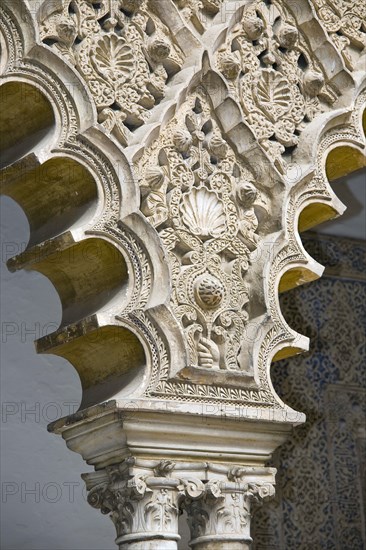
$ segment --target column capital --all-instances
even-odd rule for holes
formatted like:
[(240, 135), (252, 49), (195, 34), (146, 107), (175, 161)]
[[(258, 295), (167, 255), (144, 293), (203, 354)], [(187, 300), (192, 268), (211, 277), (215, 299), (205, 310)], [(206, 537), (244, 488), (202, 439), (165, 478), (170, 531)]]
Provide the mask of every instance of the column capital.
[(235, 467), (228, 470), (227, 479), (212, 479), (205, 486), (205, 491), (201, 498), (187, 502), (186, 506), (191, 533), (190, 547), (200, 549), (223, 548), (222, 544), (225, 544), (225, 548), (242, 549), (249, 548), (252, 541), (250, 534), (251, 504), (253, 500), (261, 501), (263, 499), (272, 497), (275, 493), (274, 482), (258, 479), (257, 482), (249, 481), (247, 477), (248, 472), (246, 468)]
[(148, 549), (151, 540), (159, 541), (159, 549), (176, 549), (176, 543), (180, 538), (178, 532), (178, 516), (183, 509), (187, 510), (192, 536), (191, 546), (223, 541), (250, 543), (250, 504), (253, 499), (259, 500), (273, 495), (275, 470), (271, 468), (246, 467), (215, 463), (179, 462), (168, 460), (149, 460), (133, 457), (129, 457), (121, 462), (92, 473), (83, 474), (88, 492), (88, 502), (105, 514), (109, 514), (116, 527), (117, 535), (116, 541), (120, 549)]
[[(120, 549), (130, 548), (145, 550), (150, 547), (151, 541), (159, 541), (159, 549), (170, 550), (175, 550), (177, 542), (180, 538), (178, 531), (178, 517), (180, 513), (180, 505), (184, 499), (196, 498), (204, 494), (205, 488), (201, 479), (190, 476), (181, 477), (172, 473), (177, 464), (169, 460), (152, 461), (140, 460), (131, 457), (118, 464), (110, 466), (101, 471), (86, 474), (82, 476), (86, 483), (88, 494), (88, 502), (94, 507), (100, 509), (102, 513), (109, 514), (116, 528), (117, 536), (116, 542)], [(150, 548), (157, 548), (156, 542)]]

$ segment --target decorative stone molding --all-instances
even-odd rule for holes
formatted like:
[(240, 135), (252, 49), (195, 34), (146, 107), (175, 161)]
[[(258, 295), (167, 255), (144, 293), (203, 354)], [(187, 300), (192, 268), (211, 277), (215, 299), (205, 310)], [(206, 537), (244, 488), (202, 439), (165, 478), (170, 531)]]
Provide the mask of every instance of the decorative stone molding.
[[(342, 26), (329, 36), (328, 20), (318, 3), (305, 1), (300, 11), (291, 1), (262, 2), (143, 0), (61, 0), (55, 3), (5, 0), (1, 8), (1, 93), (4, 105), (0, 119), (2, 159), (1, 190), (22, 205), (30, 225), (31, 239), (25, 251), (9, 261), (9, 269), (34, 269), (49, 277), (60, 297), (64, 315), (58, 330), (36, 342), (38, 352), (60, 355), (72, 363), (79, 374), (83, 392), (79, 413), (52, 426), (74, 450), (99, 469), (121, 462), (121, 457), (197, 460), (262, 467), (293, 426), (304, 421), (304, 416), (287, 406), (274, 391), (270, 375), (271, 362), (307, 350), (309, 340), (289, 327), (280, 310), (278, 293), (318, 278), (324, 269), (303, 249), (299, 232), (342, 213), (344, 207), (332, 191), (328, 181), (365, 165), (365, 139), (362, 123), (365, 100), (365, 82), (359, 68), (365, 57), (358, 40), (364, 31), (353, 5), (341, 16)], [(354, 35), (340, 52), (332, 41), (350, 35), (350, 20), (357, 22)], [(91, 432), (103, 441), (102, 450), (90, 438)], [(239, 489), (238, 500), (248, 499), (244, 489)]]

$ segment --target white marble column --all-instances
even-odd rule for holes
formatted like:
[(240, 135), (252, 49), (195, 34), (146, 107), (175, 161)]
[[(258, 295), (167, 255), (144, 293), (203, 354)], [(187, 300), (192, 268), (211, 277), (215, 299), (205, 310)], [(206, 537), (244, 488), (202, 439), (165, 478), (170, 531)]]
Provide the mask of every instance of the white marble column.
[[(240, 480), (229, 472), (227, 481), (212, 481), (207, 483), (204, 494), (201, 499), (192, 501), (187, 507), (188, 519), (191, 532), (191, 538), (190, 545), (193, 550), (250, 550), (252, 541), (250, 534), (251, 504), (253, 499), (263, 498), (274, 495), (274, 488), (272, 484), (257, 485)], [(241, 469), (236, 469), (239, 473)]]
[(186, 511), (191, 534), (190, 547), (194, 550), (249, 550), (252, 542), (250, 535), (251, 502), (253, 498), (262, 499), (274, 494), (273, 478), (275, 473), (270, 469), (247, 468), (220, 464), (215, 464), (150, 460), (129, 458), (120, 463), (94, 472), (83, 475), (88, 491), (88, 502), (103, 513), (109, 514), (115, 526), (117, 533), (116, 543), (120, 550), (177, 550), (177, 543), (180, 539), (178, 532), (178, 518), (182, 510)]
[(115, 541), (120, 550), (177, 550), (177, 542), (180, 538), (178, 531), (179, 501), (182, 497), (179, 480), (168, 476), (171, 462), (161, 461), (155, 469), (150, 472), (131, 472), (131, 465), (128, 460), (118, 465), (109, 467), (94, 474), (87, 474), (83, 476), (89, 490), (88, 501), (93, 507), (100, 508), (102, 513), (109, 514), (115, 526), (117, 533)]

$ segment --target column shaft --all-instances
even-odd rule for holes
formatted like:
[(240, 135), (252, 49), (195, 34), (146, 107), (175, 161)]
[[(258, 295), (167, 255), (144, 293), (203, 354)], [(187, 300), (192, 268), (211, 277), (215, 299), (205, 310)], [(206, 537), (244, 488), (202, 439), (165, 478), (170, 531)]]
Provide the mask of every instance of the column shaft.
[(204, 543), (206, 542), (199, 543), (194, 546), (194, 550), (251, 550), (251, 543), (234, 541), (232, 542), (226, 541), (218, 542), (210, 542)]

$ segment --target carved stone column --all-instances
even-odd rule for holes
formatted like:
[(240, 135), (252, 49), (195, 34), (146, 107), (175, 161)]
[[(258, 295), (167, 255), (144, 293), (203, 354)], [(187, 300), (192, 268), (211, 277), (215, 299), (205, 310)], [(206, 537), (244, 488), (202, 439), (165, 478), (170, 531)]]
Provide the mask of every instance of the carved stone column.
[(88, 502), (103, 513), (110, 515), (117, 532), (116, 542), (120, 550), (176, 550), (179, 537), (178, 530), (178, 516), (184, 509), (187, 513), (189, 526), (191, 531), (191, 547), (195, 550), (244, 550), (249, 549), (252, 541), (250, 534), (251, 502), (254, 498), (259, 499), (268, 498), (274, 494), (274, 478), (275, 470), (270, 468), (250, 468), (234, 467), (229, 465), (186, 462), (176, 462), (169, 460), (156, 461), (130, 457), (122, 462), (98, 471), (83, 475), (88, 491)]
[(101, 471), (83, 476), (89, 490), (88, 501), (94, 508), (100, 508), (102, 513), (106, 514), (110, 513), (117, 532), (116, 543), (120, 550), (153, 550), (158, 548), (162, 550), (177, 550), (177, 541), (181, 538), (178, 534), (179, 501), (183, 494), (179, 479), (167, 477), (170, 470), (173, 466), (170, 461), (162, 461), (148, 472), (132, 473), (134, 460), (127, 460), (120, 465), (114, 466)]
[(251, 503), (254, 498), (259, 499), (266, 498), (274, 495), (274, 486), (270, 483), (255, 484), (246, 482), (242, 478), (245, 474), (245, 469), (239, 468), (234, 468), (228, 472), (228, 481), (221, 481), (215, 480), (206, 484), (204, 496), (200, 499), (191, 501), (187, 506), (188, 517), (191, 533), (191, 539), (190, 544), (193, 550), (247, 550), (251, 548), (252, 539), (250, 535)]

